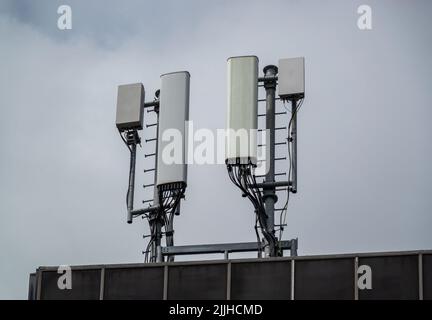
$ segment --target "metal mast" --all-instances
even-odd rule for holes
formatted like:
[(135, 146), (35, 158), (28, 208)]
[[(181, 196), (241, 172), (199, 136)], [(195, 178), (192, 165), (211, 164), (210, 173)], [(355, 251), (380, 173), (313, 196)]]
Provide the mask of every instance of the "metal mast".
[[(268, 143), (267, 148), (269, 148), (268, 170), (264, 182), (271, 184), (275, 183), (275, 103), (276, 81), (276, 77), (279, 69), (273, 65), (268, 65), (263, 69), (264, 75), (264, 86), (266, 93), (266, 128), (269, 138), (266, 143)], [(263, 199), (265, 203), (265, 209), (267, 216), (267, 228), (270, 233), (274, 235), (274, 220), (275, 204), (277, 201), (277, 197), (274, 185), (270, 185), (263, 188)], [(272, 246), (272, 244), (269, 244), (269, 255), (273, 256), (276, 250)]]

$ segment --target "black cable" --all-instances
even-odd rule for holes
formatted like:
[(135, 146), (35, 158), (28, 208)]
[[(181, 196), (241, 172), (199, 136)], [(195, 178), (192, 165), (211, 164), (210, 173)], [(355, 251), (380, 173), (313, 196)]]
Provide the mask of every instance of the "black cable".
[[(292, 153), (291, 127), (294, 116), (297, 116), (298, 112), (303, 104), (304, 99), (300, 99), (298, 106), (296, 107), (295, 112), (291, 114), (291, 116), (288, 127), (288, 134), (289, 136), (287, 140), (288, 148), (289, 164), (288, 181), (290, 182), (291, 178), (292, 168), (293, 164)], [(284, 225), (286, 222), (287, 213), (287, 209), (290, 197), (290, 186), (287, 186), (287, 198), (284, 206), (282, 212), (281, 210), (280, 219), (280, 223), (279, 242), (280, 240), (281, 242), (283, 233)], [(287, 109), (285, 106), (284, 104), (285, 109)]]
[[(152, 218), (151, 225), (151, 232), (152, 236), (148, 246), (150, 246), (155, 243), (156, 239), (160, 237), (160, 240), (162, 240), (162, 233), (163, 235), (165, 232), (167, 244), (173, 242), (172, 235), (167, 236), (167, 231), (173, 232), (174, 230), (170, 228), (173, 224), (173, 220), (176, 208), (181, 200), (184, 196), (186, 185), (178, 187), (174, 185), (174, 186), (166, 188), (164, 186), (158, 191), (159, 203), (160, 208)], [(156, 230), (156, 226), (158, 222), (162, 222), (161, 231)], [(152, 252), (151, 261), (156, 261), (156, 252)], [(156, 231), (161, 232), (161, 234), (156, 234)], [(162, 230), (163, 227), (164, 233)]]
[(122, 133), (122, 131), (118, 130), (119, 134), (120, 134), (121, 138), (126, 146), (129, 150), (131, 153), (132, 151), (130, 147)]
[(256, 213), (255, 218), (255, 224), (254, 226), (257, 242), (259, 244), (258, 249), (258, 251), (261, 257), (261, 251), (262, 253), (261, 246), (261, 241), (258, 230), (258, 218)]
[(252, 203), (255, 209), (256, 218), (255, 225), (255, 229), (260, 250), (261, 248), (261, 243), (257, 229), (257, 223), (260, 226), (262, 234), (269, 244), (276, 248), (277, 244), (277, 238), (272, 234), (268, 231), (267, 220), (267, 216), (262, 198), (261, 192), (256, 188), (256, 181), (255, 177), (253, 173), (253, 164), (244, 165), (228, 165), (227, 167), (229, 176), (231, 180), (243, 193)]
[[(298, 109), (296, 107), (296, 112), (292, 114), (289, 122), (288, 129), (287, 147), (289, 159), (289, 166), (288, 179), (288, 183), (289, 181), (290, 183), (292, 170), (293, 162), (292, 155), (291, 157), (292, 152), (291, 147), (292, 149), (291, 131), (290, 133), (293, 116), (297, 114)], [(284, 225), (286, 222), (287, 209), (289, 201), (290, 195), (290, 186), (288, 185), (286, 190), (287, 194), (287, 198), (284, 206), (282, 212), (281, 210), (279, 222), (280, 223), (279, 238), (279, 242), (280, 240), (281, 242), (283, 233)]]
[[(258, 215), (258, 219), (262, 230), (261, 230), (268, 243), (272, 243), (275, 247), (276, 243), (276, 240), (272, 234), (268, 232), (267, 219), (267, 217), (261, 195), (259, 192), (259, 196), (252, 197), (255, 199), (256, 207), (256, 211)], [(244, 178), (248, 187), (248, 193), (251, 194), (249, 190), (252, 190), (252, 193), (255, 193), (254, 189), (256, 188), (256, 181), (251, 171), (251, 167), (249, 167)], [(252, 179), (252, 183), (249, 182), (247, 178)]]
[[(256, 225), (258, 221), (258, 214), (257, 212), (259, 211), (256, 200), (253, 198), (243, 183), (240, 171), (244, 169), (239, 169), (239, 166), (237, 166), (227, 165), (228, 173), (230, 179), (233, 183), (235, 185), (242, 191), (243, 195), (244, 195), (250, 199), (252, 203), (255, 208), (256, 216)], [(258, 233), (257, 235), (257, 239), (259, 243), (260, 242)]]
[[(122, 133), (122, 131), (118, 130), (120, 136), (122, 140), (128, 149), (132, 157), (132, 151), (131, 147), (130, 147)], [(129, 187), (126, 194), (126, 205), (128, 204), (129, 192)], [(131, 173), (131, 167), (130, 169), (129, 176)]]

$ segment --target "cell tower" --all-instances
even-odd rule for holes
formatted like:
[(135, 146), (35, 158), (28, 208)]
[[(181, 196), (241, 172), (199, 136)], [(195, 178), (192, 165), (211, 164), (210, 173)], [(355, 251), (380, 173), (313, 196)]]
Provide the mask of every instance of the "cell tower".
[[(173, 246), (174, 216), (180, 214), (180, 202), (184, 195), (187, 184), (187, 170), (185, 158), (186, 151), (185, 130), (185, 124), (189, 117), (189, 96), (190, 74), (184, 71), (165, 74), (161, 75), (161, 89), (156, 91), (155, 98), (152, 102), (144, 102), (145, 92), (142, 84), (119, 85), (118, 91), (116, 124), (122, 138), (130, 152), (130, 160), (129, 183), (126, 200), (127, 206), (127, 222), (132, 224), (133, 218), (141, 216), (148, 220), (150, 229), (149, 243), (145, 252), (145, 262), (162, 262), (161, 241), (165, 234), (167, 247)], [(143, 187), (154, 187), (154, 195), (152, 204), (145, 208), (134, 210), (134, 203), (135, 171), (137, 145), (142, 143), (137, 130), (143, 130), (143, 116), (145, 107), (151, 112), (156, 112), (157, 122), (146, 126), (156, 126), (156, 138), (146, 139), (146, 142), (156, 141), (154, 153), (145, 154), (145, 157), (155, 157), (155, 167), (147, 170), (154, 172), (154, 183)], [(181, 144), (176, 146), (182, 155), (182, 159), (177, 163), (167, 165), (163, 159), (162, 151), (168, 142), (164, 141), (162, 134), (168, 129), (177, 130), (182, 138)]]
[[(258, 58), (254, 56), (244, 56), (228, 58), (228, 97), (226, 159), (228, 174), (231, 180), (253, 204), (256, 218), (255, 230), (258, 242), (191, 245), (187, 246), (174, 246), (174, 217), (180, 214), (180, 202), (184, 196), (187, 184), (186, 145), (186, 123), (189, 119), (189, 96), (190, 74), (185, 71), (162, 74), (161, 79), (161, 89), (156, 92), (154, 100), (150, 102), (144, 102), (145, 92), (142, 83), (119, 86), (118, 92), (116, 125), (124, 142), (130, 151), (130, 161), (129, 184), (127, 195), (127, 222), (132, 224), (133, 218), (140, 216), (148, 220), (150, 229), (150, 240), (146, 250), (145, 262), (162, 262), (165, 257), (172, 262), (175, 255), (194, 254), (224, 253), (226, 258), (233, 252), (258, 251), (259, 257), (263, 251), (268, 256), (281, 256), (284, 250), (290, 250), (292, 255), (297, 255), (297, 239), (282, 241), (282, 232), (286, 222), (281, 218), (286, 212), (290, 193), (297, 193), (297, 114), (304, 97), (304, 58), (280, 59), (278, 67), (271, 65), (266, 66), (262, 77), (258, 77)], [(138, 131), (143, 129), (143, 116), (145, 107), (150, 112), (155, 112), (157, 116), (156, 122), (145, 127), (156, 126), (156, 137), (144, 140), (147, 142), (156, 141), (154, 153), (146, 153), (145, 157), (155, 156), (154, 168), (144, 170), (154, 172), (154, 183), (143, 186), (155, 188), (153, 199), (144, 200), (149, 206), (141, 209), (134, 209), (134, 197), (136, 150), (141, 141)], [(288, 144), (289, 169), (287, 181), (276, 181), (275, 162), (282, 159), (275, 157), (275, 145)], [(172, 129), (181, 137), (180, 144), (174, 148), (181, 153), (177, 162), (166, 161), (163, 151), (171, 141), (164, 140), (164, 135)], [(291, 116), (287, 126), (280, 128), (275, 127), (276, 117), (288, 112), (276, 112), (276, 87), (281, 101), (291, 101)], [(282, 209), (274, 209), (278, 200), (277, 191), (287, 191), (286, 205)], [(276, 141), (276, 131), (288, 128), (288, 136), (283, 144)], [(258, 104), (261, 100), (266, 102), (266, 114), (258, 114)], [(256, 174), (258, 163), (265, 163), (266, 172), (261, 176)], [(265, 87), (266, 99), (258, 100), (258, 87)], [(265, 129), (258, 129), (258, 119), (265, 115), (266, 124)], [(258, 131), (266, 134), (266, 141), (258, 145), (257, 136)], [(258, 148), (266, 149), (265, 156), (262, 160), (258, 156)], [(275, 226), (275, 214), (279, 210), (281, 223)], [(166, 235), (166, 247), (161, 246), (162, 235)], [(279, 228), (279, 237), (276, 236), (275, 227)]]
[[(264, 239), (264, 249), (269, 256), (277, 256), (282, 255), (281, 237), (277, 238), (275, 232), (275, 204), (278, 200), (276, 192), (278, 187), (286, 187), (287, 197), (286, 205), (281, 210), (281, 216), (286, 211), (290, 193), (297, 193), (297, 114), (304, 97), (304, 58), (279, 59), (279, 68), (273, 65), (266, 66), (263, 70), (264, 76), (258, 78), (258, 59), (255, 55), (228, 58), (228, 87), (227, 128), (226, 163), (229, 176), (231, 180), (254, 205), (256, 217), (256, 233), (259, 241), (258, 229), (260, 229)], [(287, 140), (289, 161), (288, 180), (284, 181), (275, 181), (275, 163), (275, 146), (285, 142), (276, 142), (276, 130), (285, 128), (276, 128), (275, 123), (276, 114), (275, 105), (276, 99), (275, 95), (277, 86), (279, 86), (279, 96), (281, 100), (291, 102), (291, 115), (288, 125), (288, 136)], [(260, 161), (265, 161), (266, 169), (263, 182), (258, 183), (255, 171), (257, 165), (257, 144), (256, 140), (258, 117), (258, 92), (259, 82), (264, 87), (266, 94), (266, 111), (264, 115), (266, 120), (266, 142), (258, 146), (266, 148), (266, 157)], [(285, 224), (281, 222), (279, 226), (281, 235)], [(248, 134), (238, 134), (242, 130)], [(249, 146), (242, 150), (241, 146)]]

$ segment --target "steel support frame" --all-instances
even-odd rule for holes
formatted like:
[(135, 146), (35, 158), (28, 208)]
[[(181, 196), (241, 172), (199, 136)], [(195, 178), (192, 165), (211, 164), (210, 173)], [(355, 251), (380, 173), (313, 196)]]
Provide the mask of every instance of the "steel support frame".
[[(297, 193), (297, 100), (292, 98), (291, 102), (292, 106), (291, 132), (288, 132), (289, 140), (292, 144), (292, 157), (290, 165), (292, 165), (292, 176), (290, 181), (275, 181), (275, 124), (275, 117), (276, 113), (275, 106), (276, 99), (275, 94), (278, 77), (278, 68), (273, 65), (268, 65), (263, 69), (264, 77), (259, 77), (258, 82), (264, 83), (258, 86), (264, 86), (266, 93), (266, 107), (266, 128), (269, 135), (268, 143), (269, 153), (269, 167), (265, 179), (262, 183), (256, 183), (255, 188), (263, 190), (263, 197), (265, 204), (265, 209), (267, 216), (267, 227), (269, 232), (275, 234), (274, 225), (274, 221), (275, 203), (277, 202), (276, 187), (288, 187), (288, 192)], [(274, 257), (277, 253), (275, 248), (269, 248), (269, 255)], [(297, 251), (297, 239), (294, 245), (296, 245), (295, 252)]]
[[(274, 222), (275, 203), (277, 202), (276, 187), (282, 187), (286, 186), (290, 187), (289, 192), (297, 193), (297, 159), (296, 100), (292, 101), (292, 111), (294, 115), (291, 134), (289, 133), (293, 143), (293, 177), (292, 181), (275, 181), (275, 112), (277, 77), (278, 67), (271, 65), (264, 67), (264, 77), (259, 77), (257, 82), (263, 82), (263, 86), (266, 91), (266, 128), (270, 134), (268, 147), (270, 152), (269, 169), (263, 183), (257, 183), (255, 187), (263, 189), (263, 196), (267, 218), (267, 227), (269, 232), (275, 235)], [(255, 242), (245, 243), (211, 244), (207, 245), (173, 246), (161, 247), (162, 230), (162, 222), (155, 217), (156, 229), (156, 240), (151, 248), (152, 256), (156, 256), (156, 262), (163, 262), (165, 255), (172, 262), (175, 255), (222, 253), (226, 255), (232, 252), (250, 252), (259, 250), (259, 244)], [(148, 208), (132, 211), (133, 217), (147, 213), (151, 216), (157, 215), (159, 207), (156, 185), (156, 173), (155, 175), (155, 184), (154, 205)], [(291, 256), (297, 256), (298, 240), (294, 239), (287, 241), (279, 242), (280, 250), (291, 250)], [(154, 101), (144, 103), (144, 108), (153, 107), (158, 116), (159, 100)], [(276, 248), (270, 248), (268, 252), (269, 256), (276, 256), (277, 252)], [(155, 154), (155, 172), (157, 172), (157, 148)]]
[[(156, 225), (156, 233), (152, 236), (156, 238), (150, 249), (152, 257), (155, 257), (156, 262), (163, 262), (162, 247), (162, 228), (164, 223), (159, 214), (160, 205), (159, 202), (159, 196), (157, 186), (157, 173), (158, 151), (158, 144), (156, 143), (155, 153), (154, 182), (154, 193), (153, 206), (143, 209), (134, 211), (134, 215), (148, 214), (150, 223)], [(156, 138), (159, 134), (159, 90), (155, 94), (156, 98), (153, 102), (144, 102), (144, 108), (154, 107), (151, 111), (155, 112), (157, 117), (156, 124)], [(174, 242), (173, 235), (173, 218), (167, 227), (167, 247), (173, 246)], [(176, 208), (174, 208), (176, 215), (180, 215), (180, 201)], [(171, 262), (175, 260), (173, 256), (168, 259)]]
[[(151, 256), (156, 258), (156, 262), (162, 262), (161, 245), (163, 221), (159, 218), (159, 209), (160, 209), (158, 192), (156, 184), (157, 178), (157, 160), (158, 146), (156, 142), (155, 161), (155, 165), (154, 172), (155, 170), (154, 183), (154, 193), (153, 206), (146, 208), (133, 210), (134, 186), (135, 178), (134, 180), (135, 173), (136, 151), (136, 145), (132, 145), (131, 168), (132, 173), (130, 176), (129, 185), (129, 189), (131, 193), (128, 198), (128, 223), (132, 223), (133, 218), (143, 215), (148, 215), (150, 224), (156, 224), (156, 233), (151, 235), (155, 239), (150, 250), (151, 252)], [(156, 100), (149, 102), (145, 102), (143, 108), (149, 108), (154, 107), (152, 111), (156, 113), (157, 117), (156, 126), (157, 128), (156, 137), (158, 136), (159, 124), (159, 106), (158, 93), (156, 93)]]
[[(274, 221), (275, 203), (278, 201), (275, 188), (276, 187), (271, 184), (275, 182), (275, 119), (276, 87), (277, 83), (276, 78), (279, 69), (273, 65), (268, 65), (263, 70), (264, 74), (263, 83), (266, 93), (266, 130), (270, 137), (267, 139), (268, 157), (269, 155), (267, 171), (264, 182), (268, 184), (263, 186), (263, 198), (267, 219), (266, 226), (267, 230), (271, 235), (275, 235)], [(269, 243), (267, 255), (276, 257), (278, 249), (271, 243)]]
[[(225, 255), (225, 259), (228, 259), (228, 254), (231, 253), (246, 252), (250, 252), (259, 251), (261, 247), (259, 243), (255, 242), (245, 242), (241, 243), (233, 243), (211, 244), (192, 245), (178, 246), (162, 247), (162, 256), (190, 255), (203, 254), (209, 254), (220, 253)], [(285, 250), (291, 250), (291, 256), (297, 256), (297, 245), (298, 239), (291, 239), (293, 240), (280, 241), (280, 249)]]

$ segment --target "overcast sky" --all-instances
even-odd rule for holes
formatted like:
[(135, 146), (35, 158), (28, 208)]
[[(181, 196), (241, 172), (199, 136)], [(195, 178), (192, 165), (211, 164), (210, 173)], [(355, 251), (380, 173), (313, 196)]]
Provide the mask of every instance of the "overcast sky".
[[(226, 58), (237, 55), (258, 55), (261, 69), (267, 64), (277, 64), (278, 58), (304, 56), (306, 60), (306, 98), (298, 118), (299, 193), (291, 198), (285, 239), (299, 237), (299, 255), (356, 252), (432, 249), (432, 144), (431, 109), (432, 41), (431, 1), (157, 1), (5, 1), (0, 4), (0, 298), (27, 298), (28, 274), (41, 265), (141, 262), (144, 245), (142, 235), (147, 232), (146, 221), (137, 219), (132, 225), (126, 224), (125, 197), (128, 177), (129, 155), (115, 128), (116, 86), (126, 83), (143, 82), (149, 101), (160, 84), (160, 74), (187, 69), (191, 74), (191, 95), (190, 116), (196, 128), (224, 129), (226, 112)], [(181, 215), (176, 221), (175, 244), (255, 241), (253, 208), (231, 183), (223, 165), (193, 166), (188, 168), (188, 187)], [(151, 175), (143, 173), (143, 153), (152, 149), (145, 144), (140, 151), (136, 206), (151, 193), (140, 191), (140, 185), (151, 182)], [(357, 7), (366, 3), (372, 7), (373, 30), (363, 31), (357, 28)], [(72, 7), (72, 30), (60, 31), (57, 27), (57, 7), (66, 3)], [(147, 124), (154, 120), (146, 114)], [(144, 131), (146, 138), (154, 132)]]

